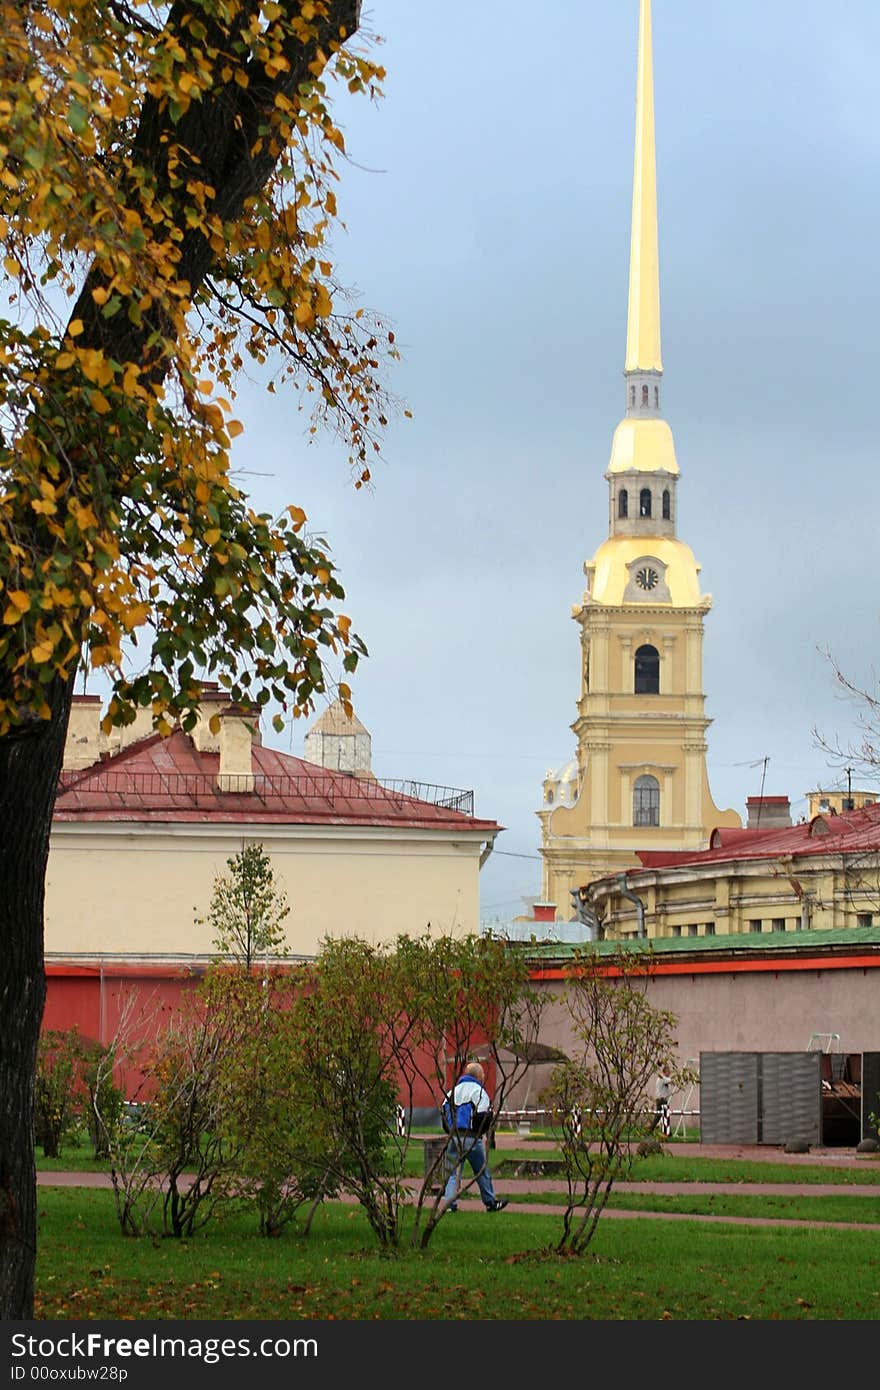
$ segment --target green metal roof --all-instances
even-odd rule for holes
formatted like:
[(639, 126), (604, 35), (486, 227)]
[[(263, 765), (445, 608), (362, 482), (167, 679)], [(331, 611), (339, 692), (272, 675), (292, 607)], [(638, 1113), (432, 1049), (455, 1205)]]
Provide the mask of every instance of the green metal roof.
[(722, 953), (750, 954), (767, 951), (825, 952), (830, 948), (880, 948), (880, 924), (871, 926), (818, 930), (776, 931), (765, 933), (730, 933), (696, 937), (629, 938), (576, 944), (541, 941), (521, 944), (533, 960), (568, 960), (578, 951), (593, 951), (600, 955), (613, 954), (623, 947), (639, 952), (652, 952), (656, 957), (676, 954), (698, 956)]

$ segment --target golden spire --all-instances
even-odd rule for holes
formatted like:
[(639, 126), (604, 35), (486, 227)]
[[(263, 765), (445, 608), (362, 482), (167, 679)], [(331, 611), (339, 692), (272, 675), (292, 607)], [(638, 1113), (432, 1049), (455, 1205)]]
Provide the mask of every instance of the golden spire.
[(627, 342), (625, 372), (662, 372), (660, 332), (659, 268), (656, 179), (651, 13), (651, 0), (640, 0), (640, 13), (635, 146)]

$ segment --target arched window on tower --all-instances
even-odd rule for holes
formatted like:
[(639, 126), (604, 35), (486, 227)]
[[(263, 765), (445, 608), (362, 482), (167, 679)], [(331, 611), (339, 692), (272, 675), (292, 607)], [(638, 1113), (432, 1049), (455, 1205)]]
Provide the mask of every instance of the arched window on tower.
[(628, 518), (628, 493), (626, 489), (621, 489), (618, 494), (618, 518)]
[(647, 385), (642, 385), (641, 400), (642, 407), (648, 408), (649, 404), (649, 389)]
[(655, 385), (654, 392), (654, 400), (655, 408), (659, 410), (659, 387)]
[(664, 520), (671, 520), (671, 498), (669, 490), (667, 489), (663, 491), (662, 498), (662, 516)]
[(639, 501), (639, 510), (640, 516), (650, 518), (652, 514), (652, 503), (651, 492), (649, 488), (644, 488), (640, 490)]
[(642, 775), (636, 779), (634, 786), (633, 801), (633, 826), (660, 826), (660, 790), (659, 783), (656, 778), (650, 775)]
[(636, 403), (636, 389), (635, 385), (630, 385), (630, 406), (634, 407)]
[(650, 694), (659, 693), (660, 658), (659, 653), (655, 647), (646, 644), (639, 647), (635, 653), (634, 668), (634, 694)]

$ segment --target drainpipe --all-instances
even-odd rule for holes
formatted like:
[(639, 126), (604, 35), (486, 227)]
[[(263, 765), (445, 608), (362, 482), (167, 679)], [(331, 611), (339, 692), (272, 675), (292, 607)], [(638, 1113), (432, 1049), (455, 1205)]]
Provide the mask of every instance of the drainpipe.
[(479, 869), (481, 870), (493, 850), (495, 840), (494, 837), (491, 839), (486, 841), (480, 856), (479, 863)]
[(625, 873), (618, 876), (618, 891), (621, 896), (631, 901), (636, 905), (638, 926), (637, 934), (638, 938), (646, 938), (645, 920), (645, 910), (643, 901), (628, 887)]
[(588, 928), (588, 940), (597, 942), (601, 936), (600, 922), (596, 910), (590, 905), (592, 901), (592, 893), (590, 885), (585, 889), (571, 889), (572, 903), (575, 910), (575, 919)]

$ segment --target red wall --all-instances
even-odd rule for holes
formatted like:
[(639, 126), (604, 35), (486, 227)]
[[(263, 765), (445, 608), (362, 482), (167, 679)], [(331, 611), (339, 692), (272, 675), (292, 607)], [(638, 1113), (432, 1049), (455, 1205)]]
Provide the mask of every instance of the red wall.
[[(107, 1045), (121, 1031), (133, 1042), (145, 1042), (153, 1039), (179, 1004), (183, 992), (194, 988), (203, 972), (174, 966), (162, 967), (89, 966), (47, 964), (47, 992), (42, 1029), (65, 1031), (75, 1026), (82, 1038)], [(134, 1099), (142, 1080), (141, 1070), (129, 1066), (116, 1077), (129, 1099)]]
[[(130, 1041), (151, 1041), (179, 1005), (183, 993), (196, 987), (205, 969), (171, 966), (82, 965), (67, 962), (46, 964), (47, 994), (42, 1029), (65, 1031), (76, 1026), (82, 1038), (106, 1045), (114, 1039), (127, 1012), (126, 1029)], [(143, 1075), (136, 1067), (127, 1067), (117, 1077), (117, 1083), (123, 1087), (129, 1099), (135, 1100)], [(434, 1107), (441, 1101), (430, 1082), (419, 1082), (414, 1092), (411, 1104), (418, 1107)], [(491, 1063), (486, 1062), (487, 1084), (491, 1094), (494, 1081)], [(448, 1086), (457, 1079), (448, 1066)], [(430, 1075), (430, 1060), (426, 1057), (423, 1069)], [(476, 1053), (481, 1050), (475, 1042)]]

